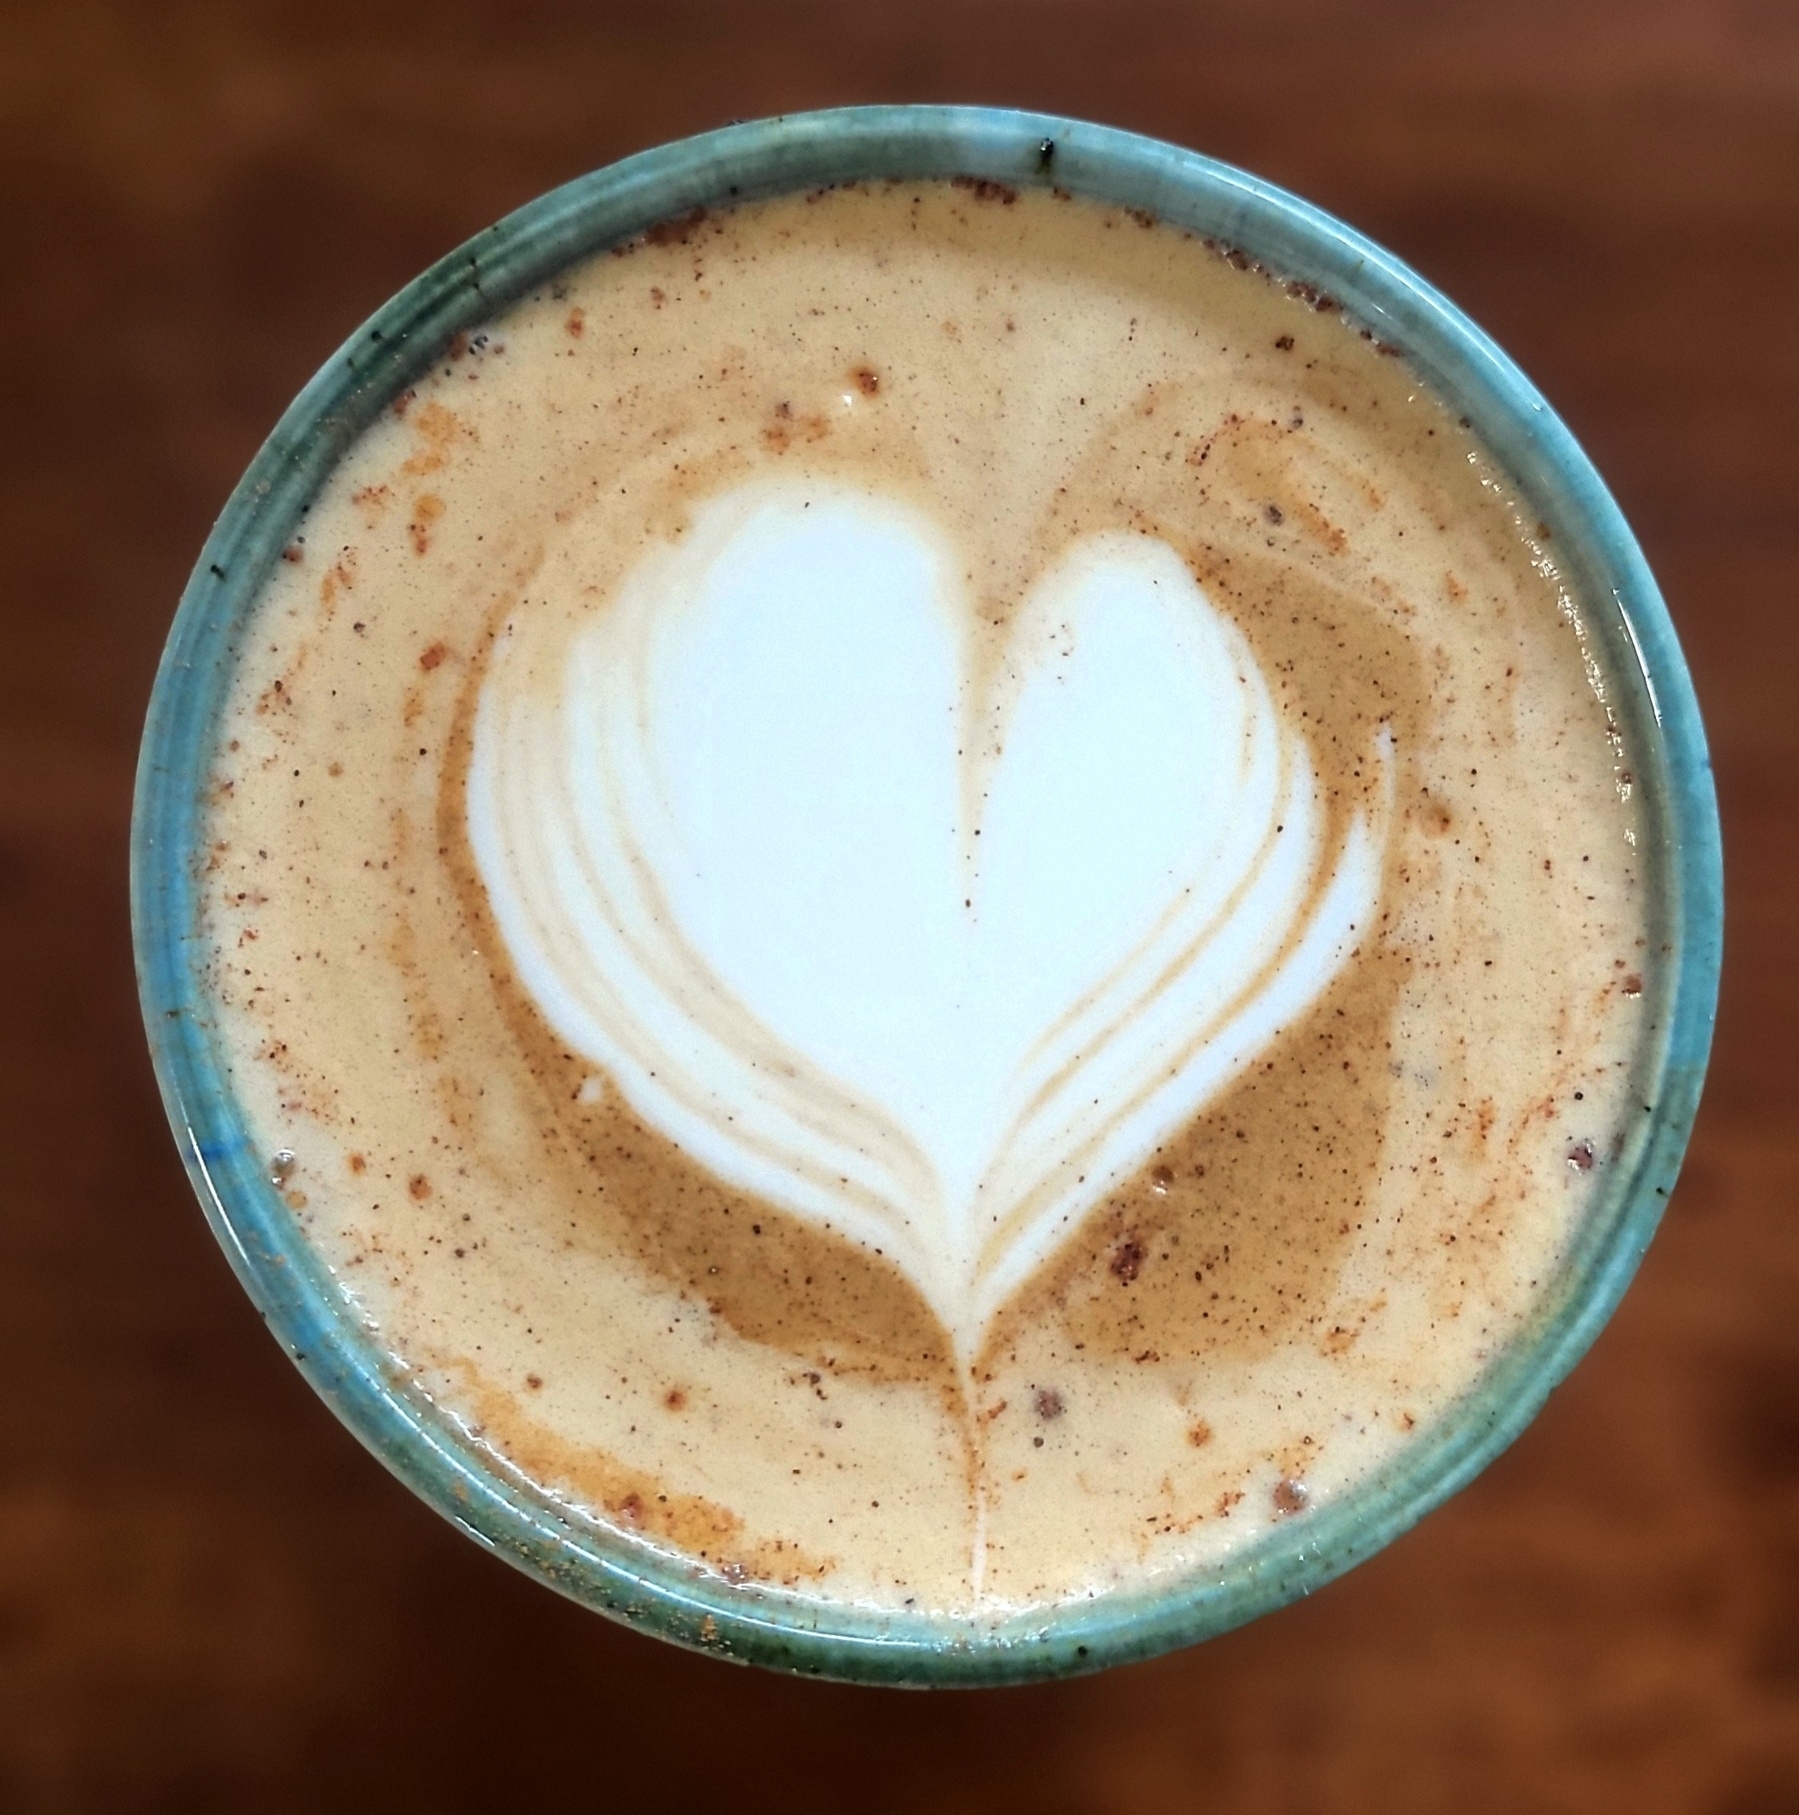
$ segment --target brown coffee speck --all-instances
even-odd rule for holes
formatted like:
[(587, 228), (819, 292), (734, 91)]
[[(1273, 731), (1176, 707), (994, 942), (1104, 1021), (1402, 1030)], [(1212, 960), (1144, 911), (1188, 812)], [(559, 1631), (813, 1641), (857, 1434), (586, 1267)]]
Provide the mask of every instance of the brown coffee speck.
[(419, 657), (419, 667), (428, 672), (435, 669), (444, 659), (448, 652), (447, 647), (442, 641), (432, 643)]
[(1151, 1170), (1151, 1188), (1158, 1195), (1166, 1195), (1174, 1181), (1173, 1169), (1165, 1164), (1158, 1164)]
[(1033, 1404), (1037, 1415), (1047, 1421), (1052, 1421), (1062, 1416), (1066, 1408), (1063, 1398), (1058, 1390), (1046, 1387), (1038, 1389), (1034, 1396)]
[(1145, 1253), (1142, 1243), (1133, 1235), (1125, 1238), (1115, 1249), (1109, 1263), (1109, 1271), (1125, 1285), (1134, 1282), (1140, 1274)]
[(1432, 837), (1442, 837), (1450, 831), (1455, 822), (1448, 806), (1421, 789), (1417, 813), (1420, 824), (1426, 835)]
[(686, 1395), (683, 1389), (677, 1388), (671, 1388), (664, 1396), (663, 1403), (666, 1408), (672, 1411), (682, 1410), (686, 1404)]
[(1566, 1157), (1569, 1167), (1578, 1173), (1587, 1173), (1593, 1169), (1595, 1162), (1594, 1149), (1590, 1141), (1582, 1140), (1570, 1144), (1567, 1150)]
[(1010, 206), (1018, 200), (1018, 193), (1015, 189), (1001, 182), (979, 177), (964, 175), (951, 178), (953, 186), (971, 193), (977, 201), (998, 202)]
[(762, 440), (773, 452), (782, 453), (796, 440), (815, 442), (830, 434), (830, 422), (822, 415), (813, 411), (796, 417), (790, 404), (784, 402), (777, 405), (774, 413), (776, 420), (762, 431)]
[(1640, 997), (1643, 991), (1643, 980), (1640, 974), (1631, 973), (1624, 978), (1621, 986), (1623, 994), (1628, 997)]
[(1283, 334), (1275, 339), (1274, 345), (1278, 350), (1287, 351), (1291, 350), (1295, 343), (1292, 334)]
[(1337, 299), (1302, 280), (1292, 280), (1286, 286), (1288, 293), (1307, 303), (1315, 310), (1321, 312), (1332, 312), (1338, 307)]
[(422, 1173), (411, 1176), (408, 1186), (409, 1193), (415, 1201), (423, 1202), (432, 1195), (432, 1187), (427, 1177)]
[(1295, 1479), (1283, 1479), (1276, 1484), (1272, 1493), (1272, 1500), (1276, 1513), (1283, 1516), (1290, 1516), (1303, 1510), (1308, 1503), (1309, 1493), (1303, 1482)]
[(349, 1155), (348, 1163), (350, 1171), (354, 1174), (362, 1174), (366, 1169), (367, 1163), (364, 1155), (359, 1152), (354, 1152)]
[(877, 394), (880, 386), (879, 373), (869, 365), (862, 365), (853, 369), (851, 376), (863, 395), (870, 396)]
[(565, 320), (565, 330), (572, 338), (579, 338), (585, 333), (585, 310), (578, 306), (571, 309)]
[(1211, 1426), (1204, 1419), (1195, 1421), (1190, 1427), (1187, 1434), (1189, 1443), (1196, 1448), (1203, 1447), (1212, 1440), (1214, 1434)]
[(544, 1383), (541, 1377), (535, 1373), (531, 1373), (526, 1376), (526, 1386), (533, 1391), (538, 1391), (542, 1389)]
[(411, 519), (407, 527), (415, 553), (422, 556), (428, 551), (432, 528), (444, 512), (443, 500), (435, 494), (424, 493), (415, 500)]

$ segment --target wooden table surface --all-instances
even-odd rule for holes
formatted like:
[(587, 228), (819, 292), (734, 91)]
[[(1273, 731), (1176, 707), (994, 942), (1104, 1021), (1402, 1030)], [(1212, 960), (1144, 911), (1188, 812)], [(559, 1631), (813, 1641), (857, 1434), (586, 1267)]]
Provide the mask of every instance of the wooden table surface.
[[(0, 590), (7, 616), (0, 728), (0, 1810), (536, 1809), (561, 1792), (623, 1810), (1097, 1811), (1595, 1811), (1770, 1815), (1799, 1810), (1799, 917), (1799, 329), (1799, 5), (1783, 0), (1463, 7), (1308, 0), (673, 0), (139, 5), (17, 0), (0, 11)], [(1730, 857), (1730, 948), (1713, 1074), (1687, 1168), (1661, 1235), (1615, 1323), (1525, 1438), (1458, 1501), (1315, 1599), (1190, 1653), (1072, 1684), (974, 1695), (913, 1696), (795, 1683), (682, 1655), (569, 1606), (481, 1553), (386, 1476), (327, 1414), (266, 1336), (197, 1213), (161, 1117), (136, 1013), (126, 925), (125, 846), (135, 746), (159, 644), (209, 521), (281, 407), (354, 324), (426, 263), (508, 209), (585, 168), (727, 118), (862, 99), (981, 99), (1095, 116), (1201, 147), (1296, 188), (1398, 249), (1499, 336), (1573, 423), (1638, 527), (1686, 642), (1713, 738)]]

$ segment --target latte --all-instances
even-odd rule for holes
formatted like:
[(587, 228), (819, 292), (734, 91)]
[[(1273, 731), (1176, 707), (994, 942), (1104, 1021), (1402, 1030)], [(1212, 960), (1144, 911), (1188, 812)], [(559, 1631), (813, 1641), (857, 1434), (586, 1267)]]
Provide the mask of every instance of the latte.
[(251, 620), (213, 775), (206, 904), (215, 996), (240, 1095), (294, 1215), (399, 1364), (509, 1470), (586, 1516), (717, 1572), (855, 1604), (963, 1612), (1052, 1603), (1212, 1563), (1364, 1479), (1466, 1391), (1534, 1307), (1621, 1135), (1645, 987), (1637, 802), (1555, 550), (1466, 427), (1328, 298), (1166, 225), (1052, 193), (932, 183), (850, 187), (687, 218), (582, 266), (465, 340), (350, 451)]

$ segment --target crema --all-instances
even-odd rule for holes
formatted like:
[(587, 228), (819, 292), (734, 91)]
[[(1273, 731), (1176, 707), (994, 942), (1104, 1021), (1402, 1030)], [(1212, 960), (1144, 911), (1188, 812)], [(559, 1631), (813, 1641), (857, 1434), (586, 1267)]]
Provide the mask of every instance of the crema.
[(250, 622), (212, 779), (207, 927), (232, 1076), (295, 1217), (389, 1352), (494, 1461), (586, 1517), (718, 1573), (841, 1601), (966, 1613), (1052, 1603), (1207, 1565), (1354, 1486), (1455, 1403), (1530, 1312), (1615, 1152), (1640, 1035), (1646, 954), (1632, 783), (1554, 546), (1464, 424), (1327, 297), (1146, 216), (988, 183), (849, 186), (686, 219), (584, 264), (465, 339), (357, 443), (319, 497)]

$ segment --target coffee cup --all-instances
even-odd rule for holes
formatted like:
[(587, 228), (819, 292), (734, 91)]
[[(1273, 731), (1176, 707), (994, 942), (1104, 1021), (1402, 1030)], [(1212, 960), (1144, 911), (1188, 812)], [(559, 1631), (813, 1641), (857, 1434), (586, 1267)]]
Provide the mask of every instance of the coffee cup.
[[(1697, 1104), (1715, 1003), (1721, 920), (1718, 833), (1703, 731), (1672, 627), (1631, 533), (1575, 441), (1498, 347), (1392, 256), (1296, 198), (1190, 152), (1080, 122), (982, 109), (871, 108), (750, 123), (646, 153), (534, 202), (434, 267), (361, 328), (294, 403), (231, 498), (185, 592), (151, 704), (133, 822), (133, 913), (144, 1014), (171, 1121), (201, 1202), (242, 1282), (297, 1365), (356, 1434), (417, 1492), (481, 1542), (558, 1590), (648, 1631), (719, 1655), (817, 1675), (887, 1683), (985, 1684), (1067, 1674), (1143, 1657), (1220, 1632), (1311, 1591), (1379, 1548), (1468, 1480), (1516, 1436), (1609, 1317), (1661, 1215)], [(674, 245), (703, 212), (894, 179), (959, 181), (975, 206), (1050, 190), (1197, 236), (1234, 264), (1264, 268), (1301, 299), (1352, 319), (1462, 422), (1525, 503), (1572, 604), (1635, 803), (1649, 957), (1631, 994), (1643, 1007), (1627, 1080), (1633, 1108), (1600, 1166), (1577, 1142), (1567, 1160), (1590, 1194), (1549, 1275), (1467, 1387), (1396, 1452), (1318, 1504), (1283, 1475), (1273, 1487), (1277, 1518), (1214, 1563), (1139, 1575), (1087, 1596), (947, 1609), (867, 1604), (664, 1545), (557, 1492), (380, 1341), (305, 1228), (306, 1171), (260, 1135), (247, 1070), (221, 1024), (217, 940), (205, 927), (210, 807), (234, 681), (247, 660), (253, 615), (283, 563), (304, 565), (308, 511), (368, 431), (518, 301), (546, 293), (586, 257), (640, 238)], [(514, 956), (549, 913), (502, 835), (513, 820), (492, 807), (517, 775), (483, 753), (477, 724), (466, 757), (476, 855), (474, 886)], [(993, 1411), (972, 1375), (1002, 1292), (966, 1263), (943, 1268), (922, 1248), (901, 1266), (947, 1334), (944, 1347), (968, 1425)], [(1313, 891), (1322, 901), (1349, 871), (1344, 851), (1385, 808), (1348, 818)], [(746, 518), (765, 543), (829, 500), (820, 492)], [(1131, 1285), (1148, 1256), (1128, 1229), (1104, 1258), (1112, 1277)], [(850, 362), (845, 410), (876, 399), (881, 375)], [(1347, 759), (1378, 779), (1391, 765), (1379, 731)], [(1318, 917), (1298, 884), (1287, 916), (1296, 948)], [(568, 1063), (619, 1076), (629, 1068), (596, 1034), (597, 1053)], [(793, 411), (768, 425), (777, 452), (811, 432)], [(438, 519), (415, 500), (407, 536), (428, 546)], [(1060, 1389), (1031, 1386), (1045, 1427), (1063, 1414)], [(575, 1013), (546, 1009), (553, 1034), (579, 1048)], [(735, 518), (722, 530), (728, 567), (747, 545)], [(421, 1203), (440, 1190), (422, 1170), (400, 1182)], [(728, 1140), (707, 1155), (726, 1177), (742, 1156)], [(434, 642), (417, 659), (427, 676), (446, 658)], [(564, 324), (572, 341), (588, 331), (576, 308)], [(1219, 662), (1243, 664), (1225, 630)]]

